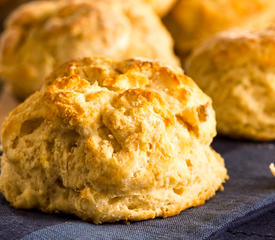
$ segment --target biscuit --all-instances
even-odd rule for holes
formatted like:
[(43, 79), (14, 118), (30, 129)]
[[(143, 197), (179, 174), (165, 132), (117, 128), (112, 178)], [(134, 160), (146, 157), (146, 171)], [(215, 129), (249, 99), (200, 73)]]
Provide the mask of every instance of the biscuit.
[(275, 61), (274, 57), (275, 51), (275, 32), (272, 28), (260, 31), (233, 31), (221, 33), (206, 41), (198, 48), (194, 52), (187, 61), (186, 66), (187, 74), (193, 78), (202, 89), (207, 94), (212, 98), (214, 108), (216, 112), (218, 131), (225, 135), (233, 137), (260, 140), (275, 140), (275, 110), (274, 106), (275, 96)]
[(182, 57), (182, 61), (184, 62), (187, 55), (189, 55), (192, 50), (205, 40), (218, 32), (227, 30), (234, 27), (252, 27), (255, 25), (262, 26), (262, 24), (266, 24), (265, 21), (271, 21), (270, 17), (266, 18), (262, 15), (274, 16), (274, 1), (266, 0), (190, 0), (180, 0), (164, 20), (164, 22), (174, 38), (177, 51)]
[(98, 223), (125, 220), (137, 221), (151, 218), (172, 216), (189, 207), (201, 205), (221, 188), (224, 181), (228, 178), (222, 157), (211, 148), (210, 144), (216, 133), (215, 126), (215, 116), (211, 103), (211, 99), (204, 94), (191, 79), (183, 75), (181, 69), (175, 70), (158, 63), (142, 60), (129, 60), (117, 62), (100, 58), (87, 58), (64, 65), (49, 77), (47, 84), (39, 91), (33, 94), (14, 110), (3, 124), (2, 139), (4, 155), (1, 163), (0, 188), (7, 200), (16, 208), (38, 208), (45, 212), (54, 212), (59, 211), (76, 215), (84, 220)]
[(152, 59), (157, 59), (171, 65), (179, 65), (179, 61), (173, 52), (173, 41), (170, 35), (150, 6), (142, 1), (130, 0), (61, 0), (59, 1), (41, 1), (28, 3), (17, 9), (7, 20), (4, 33), (2, 34), (0, 46), (0, 71), (1, 75), (7, 82), (11, 83), (14, 92), (17, 97), (23, 99), (30, 94), (41, 87), (45, 78), (57, 66), (72, 59), (89, 56), (109, 57), (115, 60), (121, 60), (133, 57), (144, 57)]
[(154, 10), (159, 16), (163, 16), (166, 15), (176, 2), (178, 0), (143, 0), (148, 3), (152, 6)]

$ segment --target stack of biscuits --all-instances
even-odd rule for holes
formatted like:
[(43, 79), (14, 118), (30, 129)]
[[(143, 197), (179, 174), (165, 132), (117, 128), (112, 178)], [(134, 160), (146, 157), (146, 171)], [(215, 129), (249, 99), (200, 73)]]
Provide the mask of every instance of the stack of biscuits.
[[(203, 204), (219, 190), (223, 190), (223, 184), (229, 179), (223, 158), (209, 146), (216, 135), (216, 127), (220, 134), (236, 138), (264, 141), (275, 140), (275, 57), (275, 33), (273, 12), (275, 4), (268, 0), (205, 0), (40, 0), (22, 4), (6, 18), (0, 40), (0, 78), (20, 103), (9, 115), (2, 125), (2, 136), (3, 155), (1, 160), (0, 191), (14, 208), (35, 209), (50, 213), (61, 212), (73, 214), (84, 220), (99, 223), (124, 220), (133, 221), (172, 216), (185, 209)], [(0, 1), (3, 6), (9, 3)]]

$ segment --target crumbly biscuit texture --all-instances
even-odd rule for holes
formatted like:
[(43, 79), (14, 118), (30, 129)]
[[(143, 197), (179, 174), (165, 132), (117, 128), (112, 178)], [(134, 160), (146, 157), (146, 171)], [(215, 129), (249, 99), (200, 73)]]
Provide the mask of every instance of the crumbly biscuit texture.
[(77, 215), (81, 218), (95, 223), (110, 222), (121, 220), (142, 220), (151, 218), (172, 216), (189, 207), (202, 204), (220, 189), (227, 176), (222, 157), (209, 146), (215, 134), (215, 118), (210, 98), (205, 95), (190, 78), (183, 75), (180, 69), (176, 72), (162, 64), (141, 60), (130, 60), (119, 62), (98, 58), (94, 59), (85, 59), (66, 64), (50, 76), (45, 86), (39, 91), (35, 93), (13, 111), (3, 125), (2, 138), (4, 153), (1, 165), (0, 189), (8, 201), (16, 208), (37, 208), (47, 212), (60, 211)]
[(275, 96), (275, 73), (274, 69), (275, 65), (274, 57), (275, 51), (275, 32), (273, 28), (261, 31), (233, 31), (221, 33), (205, 42), (196, 50), (188, 60), (186, 66), (186, 71), (213, 100), (213, 105), (216, 112), (218, 130), (222, 133), (233, 137), (244, 138), (259, 140), (271, 140), (275, 139), (275, 110), (274, 106)]
[(274, 12), (275, 6), (274, 1), (266, 0), (188, 0), (179, 0), (177, 4), (164, 20), (165, 23), (175, 40), (177, 52), (182, 56), (182, 61), (185, 62), (185, 57), (196, 47), (205, 40), (218, 32), (237, 27), (247, 27), (251, 28), (260, 27), (267, 24), (274, 20)]
[(108, 57), (117, 60), (121, 60), (133, 57), (146, 57), (152, 59), (157, 59), (171, 65), (179, 65), (178, 59), (173, 52), (173, 41), (170, 35), (150, 6), (142, 1), (130, 0), (61, 0), (57, 1), (41, 1), (28, 3), (18, 8), (6, 21), (5, 30), (1, 37), (0, 50), (0, 72), (2, 77), (13, 86), (14, 93), (20, 98), (24, 98), (41, 87), (46, 76), (48, 76), (56, 66), (73, 59), (90, 56)]

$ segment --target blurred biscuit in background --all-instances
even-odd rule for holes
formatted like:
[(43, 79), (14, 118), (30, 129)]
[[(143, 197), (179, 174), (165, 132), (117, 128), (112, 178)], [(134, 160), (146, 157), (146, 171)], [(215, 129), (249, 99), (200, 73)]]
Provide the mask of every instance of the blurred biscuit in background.
[(186, 71), (188, 75), (192, 77), (202, 90), (212, 98), (217, 120), (217, 128), (220, 133), (236, 138), (244, 138), (256, 140), (275, 140), (275, 38), (275, 30), (271, 28), (264, 30), (256, 31), (243, 30), (224, 32), (217, 35), (207, 40), (196, 49), (187, 61), (186, 66)]
[[(142, 0), (144, 1), (152, 6), (154, 10), (159, 16), (163, 16), (166, 15), (176, 2), (178, 0)], [(0, 0), (0, 23), (4, 20), (7, 15), (16, 7), (21, 4), (24, 3), (32, 1), (37, 1), (35, 0)], [(57, 1), (59, 0), (55, 0)], [(136, 0), (138, 1), (140, 0)]]
[(47, 75), (58, 65), (71, 59), (88, 56), (106, 56), (116, 60), (132, 57), (146, 57), (152, 59), (157, 59), (161, 61), (174, 66), (178, 66), (179, 62), (173, 51), (173, 41), (170, 35), (150, 6), (141, 1), (131, 0), (61, 0), (59, 1), (40, 1), (28, 3), (15, 10), (7, 20), (5, 26), (5, 30), (2, 35), (0, 46), (0, 69), (1, 77), (12, 85), (13, 91), (18, 98), (23, 99), (33, 92), (39, 89)]
[(177, 1), (178, 0), (143, 0), (146, 2), (150, 4), (158, 15), (161, 16), (162, 16), (166, 15), (173, 6)]
[(203, 41), (212, 36), (216, 33), (222, 31), (235, 27), (250, 27), (254, 26), (263, 27), (263, 25), (269, 24), (274, 15), (275, 7), (275, 1), (265, 0), (187, 0), (179, 0), (175, 6), (168, 15), (164, 18), (164, 22), (174, 38), (177, 52), (182, 58), (182, 62), (184, 63), (186, 58), (191, 52), (196, 47)]

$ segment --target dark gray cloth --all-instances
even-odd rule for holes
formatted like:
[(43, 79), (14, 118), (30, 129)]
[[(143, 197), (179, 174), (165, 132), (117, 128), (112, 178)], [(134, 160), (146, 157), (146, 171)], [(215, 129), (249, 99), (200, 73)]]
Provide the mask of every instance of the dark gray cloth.
[(0, 239), (6, 240), (21, 239), (27, 240), (34, 239), (58, 239), (62, 240), (69, 239), (77, 239), (81, 240), (92, 239), (183, 239), (188, 240), (207, 239), (214, 234), (226, 228), (235, 221), (250, 213), (263, 208), (275, 202), (275, 179), (270, 172), (268, 167), (271, 162), (275, 162), (275, 143), (261, 143), (237, 141), (221, 138), (217, 138), (214, 142), (213, 146), (225, 159), (229, 173), (230, 179), (225, 185), (225, 191), (217, 193), (215, 197), (207, 201), (205, 205), (183, 211), (180, 215), (164, 219), (157, 219), (138, 222), (125, 225), (121, 223), (97, 225), (83, 222), (73, 217), (65, 215), (49, 215), (33, 211), (15, 210), (9, 207), (6, 201), (0, 197)]
[(275, 203), (272, 204), (254, 212), (249, 214), (246, 216), (233, 222), (232, 225), (220, 232), (214, 234), (208, 239), (211, 240), (268, 240), (275, 240)]

